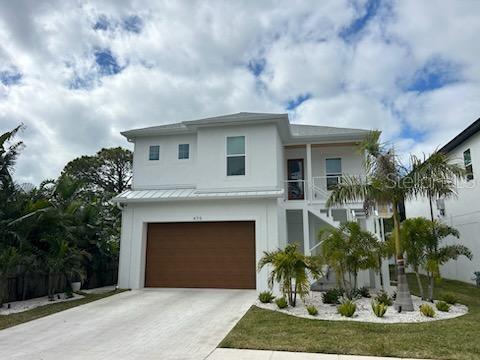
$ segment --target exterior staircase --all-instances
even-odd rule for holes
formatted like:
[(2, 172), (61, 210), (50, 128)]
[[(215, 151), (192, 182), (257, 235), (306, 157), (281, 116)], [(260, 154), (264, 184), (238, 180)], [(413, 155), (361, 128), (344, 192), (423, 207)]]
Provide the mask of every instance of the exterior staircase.
[(323, 270), (325, 275), (313, 283), (312, 283), (310, 287), (311, 291), (325, 291), (331, 289), (338, 287), (337, 286), (335, 275), (334, 273), (327, 268), (327, 269)]

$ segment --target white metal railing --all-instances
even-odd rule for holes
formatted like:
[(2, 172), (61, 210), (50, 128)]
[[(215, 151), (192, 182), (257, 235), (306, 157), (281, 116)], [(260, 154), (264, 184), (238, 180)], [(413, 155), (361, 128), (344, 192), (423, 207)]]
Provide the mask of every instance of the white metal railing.
[[(341, 175), (328, 175), (326, 176), (316, 176), (311, 178), (311, 182), (305, 179), (295, 179), (285, 180), (285, 200), (305, 200), (314, 203), (325, 203), (330, 195), (331, 192), (337, 184), (342, 182), (343, 176)], [(352, 176), (361, 176), (359, 175), (349, 175)]]
[(316, 176), (309, 182), (304, 179), (291, 179), (285, 181), (285, 200), (306, 200), (312, 202), (318, 202), (323, 203), (327, 200), (333, 187), (341, 181), (342, 177), (340, 176)]

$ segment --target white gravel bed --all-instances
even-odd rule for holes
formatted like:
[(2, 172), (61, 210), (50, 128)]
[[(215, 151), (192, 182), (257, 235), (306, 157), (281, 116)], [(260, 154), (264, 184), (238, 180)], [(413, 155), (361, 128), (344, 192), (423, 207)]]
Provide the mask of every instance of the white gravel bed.
[[(451, 306), (449, 312), (442, 312), (437, 310), (435, 305), (421, 300), (421, 298), (413, 296), (414, 312), (404, 312), (400, 313), (396, 312), (393, 306), (389, 307), (383, 318), (376, 317), (372, 310), (371, 306), (372, 298), (362, 298), (355, 301), (357, 309), (354, 315), (350, 318), (341, 316), (337, 311), (337, 305), (325, 304), (322, 301), (322, 292), (312, 292), (306, 300), (304, 305), (302, 299), (297, 299), (297, 303), (296, 307), (289, 307), (280, 310), (274, 302), (265, 304), (257, 300), (256, 305), (260, 308), (276, 311), (286, 314), (303, 318), (322, 320), (343, 321), (352, 321), (374, 323), (414, 323), (434, 321), (455, 318), (463, 315), (468, 312), (468, 306), (457, 304)], [(435, 317), (431, 318), (424, 316), (419, 310), (419, 306), (423, 303), (428, 303), (435, 309)], [(306, 305), (313, 305), (318, 309), (318, 315), (314, 316), (309, 315), (306, 308)]]
[[(61, 302), (76, 300), (83, 298), (85, 296), (74, 293), (72, 298), (65, 298), (65, 294), (60, 294), (60, 300), (55, 293), (55, 301), (49, 301), (47, 296), (20, 301), (12, 302), (3, 304), (3, 307), (0, 307), (0, 315), (7, 315), (21, 312), (33, 309), (34, 308), (45, 305), (53, 304)], [(8, 308), (8, 304), (10, 304), (10, 308)]]

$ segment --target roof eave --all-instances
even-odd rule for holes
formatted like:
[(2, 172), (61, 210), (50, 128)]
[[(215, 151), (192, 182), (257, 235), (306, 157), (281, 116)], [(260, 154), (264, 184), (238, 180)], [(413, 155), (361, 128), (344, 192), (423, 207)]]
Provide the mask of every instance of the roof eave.
[(293, 144), (304, 143), (324, 143), (353, 142), (357, 142), (361, 141), (365, 138), (366, 134), (364, 133), (359, 133), (357, 134), (336, 134), (313, 136), (291, 136), (285, 144), (289, 145)]
[(471, 124), (465, 129), (456, 136), (441, 148), (440, 147), (439, 152), (447, 153), (450, 152), (457, 147), (477, 133), (480, 129), (480, 118), (479, 118)]

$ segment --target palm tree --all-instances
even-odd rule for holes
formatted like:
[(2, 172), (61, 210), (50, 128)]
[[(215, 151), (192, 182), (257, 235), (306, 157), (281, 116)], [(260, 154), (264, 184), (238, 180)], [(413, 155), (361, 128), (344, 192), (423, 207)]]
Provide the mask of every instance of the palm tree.
[(275, 282), (279, 283), (281, 292), (288, 301), (291, 306), (296, 306), (297, 293), (303, 299), (308, 295), (310, 287), (309, 274), (314, 278), (318, 278), (320, 274), (320, 265), (317, 258), (306, 256), (298, 251), (296, 244), (288, 244), (284, 250), (279, 249), (271, 252), (264, 252), (264, 256), (260, 260), (258, 266), (259, 271), (269, 264), (272, 268), (269, 275), (269, 286), (272, 288)]
[(425, 269), (427, 272), (429, 279), (429, 293), (428, 297), (431, 302), (433, 302), (433, 296), (435, 279), (440, 277), (440, 266), (451, 260), (455, 260), (460, 256), (464, 256), (471, 260), (472, 260), (473, 256), (470, 250), (466, 246), (457, 244), (453, 245), (447, 245), (441, 246), (441, 240), (447, 237), (452, 236), (458, 239), (460, 235), (457, 229), (453, 228), (436, 220), (429, 224), (431, 228), (435, 229), (435, 232), (431, 233), (429, 237), (426, 238), (425, 257)]
[(48, 271), (48, 297), (53, 301), (55, 292), (58, 287), (58, 283), (61, 275), (64, 276), (69, 286), (70, 286), (72, 277), (77, 276), (83, 280), (85, 274), (83, 264), (84, 258), (89, 256), (89, 254), (83, 250), (79, 249), (64, 239), (57, 237), (48, 237), (44, 239), (48, 244), (48, 249), (44, 256), (46, 267)]
[(23, 123), (12, 130), (1, 135), (0, 136), (0, 189), (4, 190), (13, 186), (13, 182), (11, 174), (12, 169), (15, 163), (20, 151), (23, 146), (23, 142), (18, 142), (14, 143), (7, 147), (7, 143), (11, 141), (19, 131), (23, 129)]
[(346, 222), (338, 228), (325, 229), (320, 231), (319, 238), (322, 243), (321, 247), (323, 260), (333, 268), (336, 274), (338, 284), (347, 289), (345, 278), (346, 273), (353, 275), (353, 289), (357, 288), (358, 271), (378, 267), (378, 256), (381, 246), (375, 235), (368, 231), (362, 230), (359, 224), (355, 222)]
[(425, 250), (427, 239), (432, 236), (431, 224), (423, 218), (411, 218), (404, 221), (401, 226), (401, 241), (402, 249), (404, 249), (408, 265), (412, 268), (416, 276), (419, 289), (422, 300), (425, 300), (425, 294), (421, 280), (419, 271), (425, 264), (426, 259)]
[(366, 174), (365, 178), (354, 176), (343, 176), (341, 181), (333, 190), (327, 202), (327, 207), (344, 204), (353, 201), (363, 201), (366, 211), (378, 205), (391, 205), (393, 215), (395, 247), (397, 270), (397, 295), (394, 308), (406, 311), (413, 311), (413, 304), (406, 277), (404, 261), (400, 238), (400, 226), (399, 205), (406, 199), (426, 196), (435, 189), (439, 189), (442, 183), (442, 193), (449, 194), (454, 192), (454, 173), (445, 170), (449, 168), (449, 160), (447, 156), (435, 153), (420, 164), (414, 157), (410, 168), (403, 167), (393, 149), (380, 143), (380, 131), (373, 131), (360, 143), (359, 150), (366, 155), (364, 162)]

